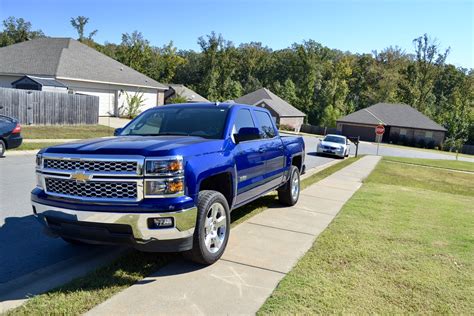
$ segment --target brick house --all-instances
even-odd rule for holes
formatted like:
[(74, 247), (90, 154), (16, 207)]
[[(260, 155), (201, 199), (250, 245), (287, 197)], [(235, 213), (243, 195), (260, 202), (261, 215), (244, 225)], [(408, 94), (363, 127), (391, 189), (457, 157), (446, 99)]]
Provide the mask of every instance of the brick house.
[(337, 120), (337, 129), (342, 135), (349, 136), (359, 136), (361, 140), (370, 141), (375, 141), (375, 127), (379, 124), (385, 125), (385, 132), (382, 141), (387, 142), (410, 144), (416, 145), (421, 143), (429, 147), (440, 146), (444, 141), (446, 133), (446, 129), (412, 107), (405, 104), (378, 103), (367, 108), (352, 113)]
[(237, 103), (252, 105), (263, 107), (269, 110), (277, 125), (287, 125), (292, 127), (294, 131), (299, 132), (302, 124), (304, 123), (305, 114), (266, 88), (262, 88), (234, 100)]

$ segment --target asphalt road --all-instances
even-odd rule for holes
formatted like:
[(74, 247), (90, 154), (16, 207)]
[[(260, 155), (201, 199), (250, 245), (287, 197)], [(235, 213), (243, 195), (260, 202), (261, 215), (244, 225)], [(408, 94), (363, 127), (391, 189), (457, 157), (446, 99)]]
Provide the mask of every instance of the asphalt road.
[(50, 238), (43, 234), (40, 225), (33, 216), (30, 201), (30, 191), (35, 187), (34, 166), (34, 154), (25, 156), (8, 156), (0, 159), (0, 284), (66, 259), (76, 256), (80, 256), (88, 251), (87, 247), (81, 246), (72, 246), (61, 240)]

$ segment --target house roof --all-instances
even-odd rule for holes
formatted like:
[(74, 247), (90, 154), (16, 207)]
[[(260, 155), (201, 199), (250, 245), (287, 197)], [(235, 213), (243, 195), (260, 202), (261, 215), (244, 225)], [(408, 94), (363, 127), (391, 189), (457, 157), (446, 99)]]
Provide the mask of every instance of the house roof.
[(369, 107), (352, 113), (337, 120), (337, 122), (354, 123), (375, 125), (382, 123), (385, 125), (392, 126), (423, 129), (429, 130), (446, 131), (446, 129), (432, 120), (409, 105), (401, 104), (378, 103)]
[(306, 115), (278, 96), (266, 88), (262, 88), (243, 96), (235, 100), (236, 103), (246, 104), (253, 105), (258, 105), (263, 102), (273, 109), (281, 117), (301, 117)]
[(168, 97), (173, 97), (174, 94), (179, 95), (187, 99), (187, 101), (194, 102), (210, 102), (210, 101), (200, 95), (182, 84), (168, 84), (169, 88), (170, 89), (165, 92), (165, 99), (170, 98)]
[(166, 89), (167, 87), (141, 73), (136, 71), (82, 43), (70, 38), (40, 38), (0, 48), (0, 73), (4, 74), (21, 75), (31, 75), (43, 77), (53, 77), (57, 79), (64, 79), (84, 81), (97, 82), (130, 86)]
[(41, 85), (41, 86), (60, 87), (67, 88), (67, 86), (53, 78), (41, 77), (27, 75), (11, 83), (13, 85), (27, 78)]

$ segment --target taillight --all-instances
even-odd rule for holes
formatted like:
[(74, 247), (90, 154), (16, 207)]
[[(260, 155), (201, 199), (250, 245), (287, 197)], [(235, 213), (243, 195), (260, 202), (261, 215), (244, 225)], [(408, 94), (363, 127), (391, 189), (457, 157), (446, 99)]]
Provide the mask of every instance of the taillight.
[(21, 133), (21, 126), (18, 122), (16, 126), (13, 130), (12, 133), (13, 134), (17, 134)]

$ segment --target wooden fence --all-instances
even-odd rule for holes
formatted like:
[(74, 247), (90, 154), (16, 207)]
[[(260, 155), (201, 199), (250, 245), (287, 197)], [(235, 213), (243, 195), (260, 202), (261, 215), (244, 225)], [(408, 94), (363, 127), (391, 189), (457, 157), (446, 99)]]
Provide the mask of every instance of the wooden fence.
[(30, 125), (52, 125), (63, 124), (67, 125), (82, 124), (97, 124), (99, 112), (99, 97), (95, 96), (82, 95), (54, 92), (33, 91), (27, 90), (4, 88), (0, 88), (0, 114), (9, 116), (18, 119), (21, 124)]

